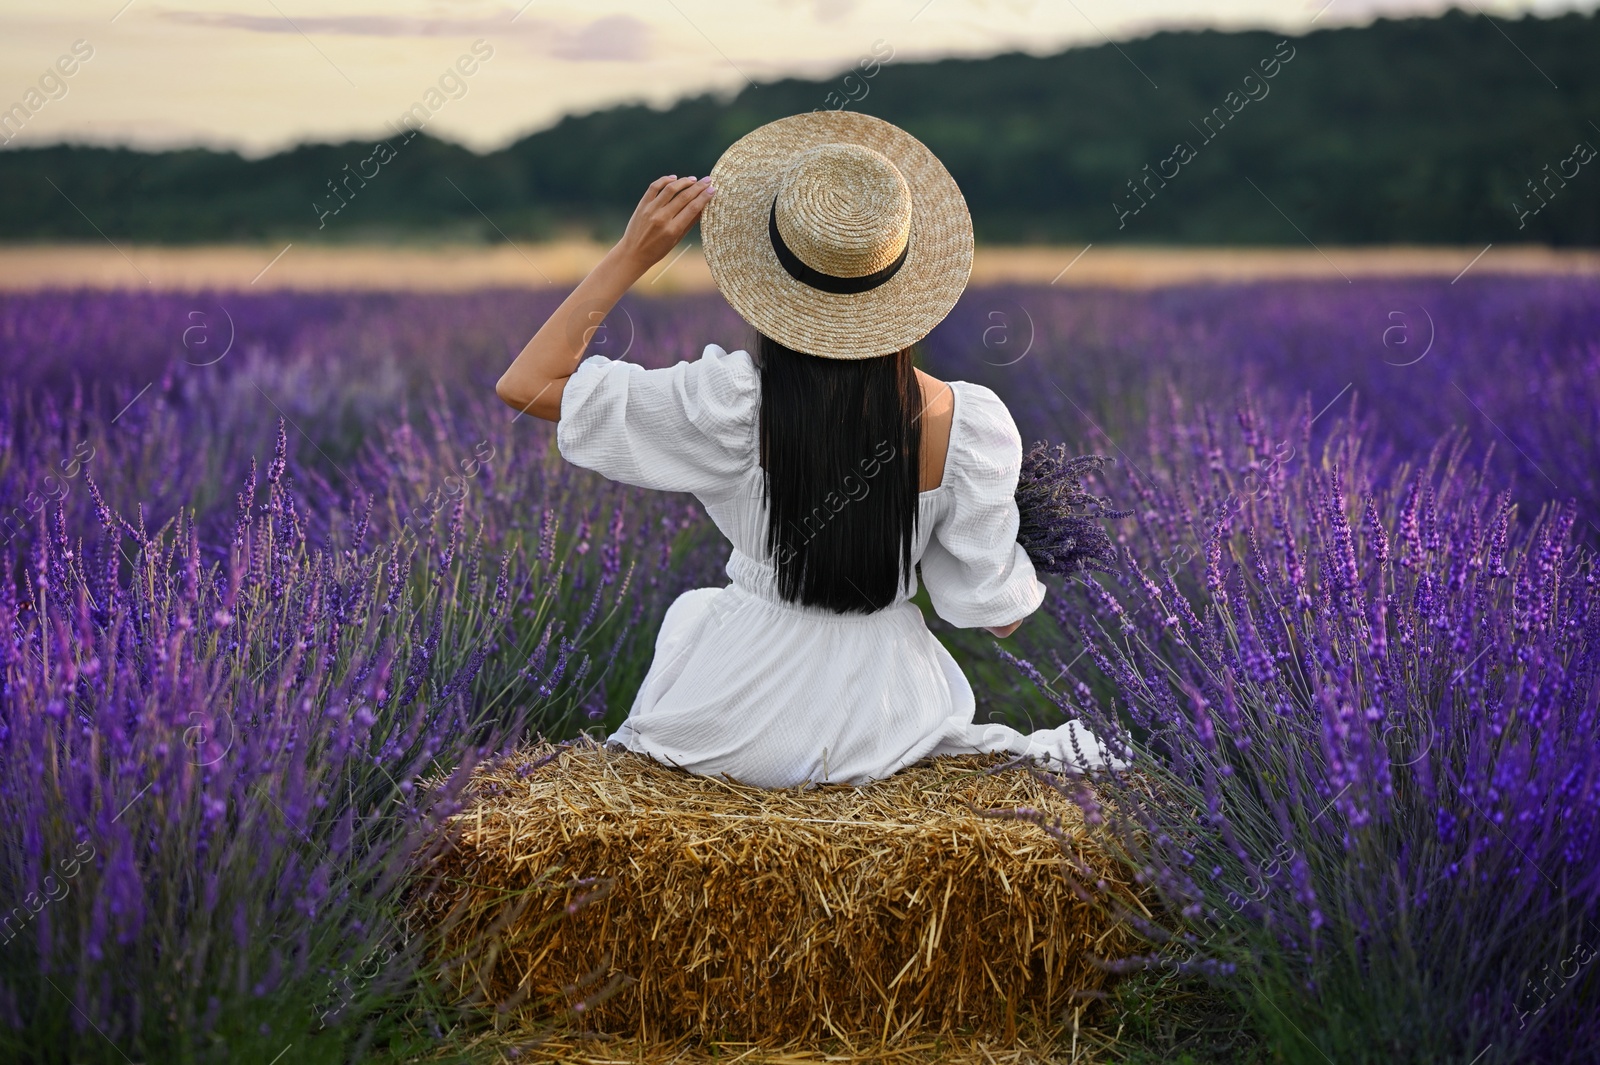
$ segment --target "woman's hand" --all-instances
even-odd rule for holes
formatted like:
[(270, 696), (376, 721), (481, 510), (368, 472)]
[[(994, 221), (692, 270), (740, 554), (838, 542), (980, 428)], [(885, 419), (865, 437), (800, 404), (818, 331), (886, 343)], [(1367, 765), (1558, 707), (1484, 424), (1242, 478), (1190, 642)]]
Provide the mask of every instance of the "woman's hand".
[(497, 395), (514, 409), (550, 421), (558, 421), (566, 381), (576, 369), (594, 331), (626, 291), (677, 245), (714, 194), (709, 179), (679, 178), (672, 174), (652, 182), (639, 202), (622, 237), (574, 289), (526, 345), (496, 384)]
[(649, 185), (638, 204), (617, 247), (617, 251), (633, 260), (642, 271), (664, 258), (680, 241), (697, 219), (715, 192), (709, 176), (700, 178), (669, 175), (659, 178)]

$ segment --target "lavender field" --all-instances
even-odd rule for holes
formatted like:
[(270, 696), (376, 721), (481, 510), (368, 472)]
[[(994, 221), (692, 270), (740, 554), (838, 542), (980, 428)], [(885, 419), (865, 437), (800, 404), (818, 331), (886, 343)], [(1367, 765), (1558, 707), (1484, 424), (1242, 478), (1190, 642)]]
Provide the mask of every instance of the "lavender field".
[[(665, 607), (685, 588), (722, 583), (726, 548), (693, 499), (617, 486), (561, 462), (549, 424), (515, 416), (493, 397), (493, 382), (559, 297), (508, 291), (467, 295), (54, 293), (0, 297), (0, 630), (0, 1059), (64, 1062), (275, 1060), (433, 1060), (485, 1024), (482, 1012), (441, 1000), (427, 934), (400, 916), (412, 862), (456, 809), (470, 768), (521, 736), (613, 729), (625, 715)], [(1150, 993), (1201, 986), (1228, 1002), (1248, 1034), (1224, 1060), (1495, 1063), (1590, 1061), (1600, 1026), (1600, 672), (1600, 286), (1582, 280), (1467, 277), (1461, 280), (1196, 286), (1141, 293), (1028, 287), (972, 289), (924, 345), (929, 373), (988, 384), (1009, 404), (1025, 437), (1111, 458), (1093, 487), (1133, 514), (1110, 523), (1121, 557), (1116, 569), (1053, 584), (1044, 609), (1004, 643), (929, 621), (973, 677), (981, 714), (1042, 727), (1068, 715), (1131, 730), (1160, 800), (1114, 780), (1073, 794), (1168, 912), (1136, 923), (1149, 951), (1116, 963)], [(752, 340), (718, 296), (625, 300), (594, 339), (593, 351), (657, 366)], [(1098, 1006), (1097, 1022), (1118, 1029), (1115, 1001)]]

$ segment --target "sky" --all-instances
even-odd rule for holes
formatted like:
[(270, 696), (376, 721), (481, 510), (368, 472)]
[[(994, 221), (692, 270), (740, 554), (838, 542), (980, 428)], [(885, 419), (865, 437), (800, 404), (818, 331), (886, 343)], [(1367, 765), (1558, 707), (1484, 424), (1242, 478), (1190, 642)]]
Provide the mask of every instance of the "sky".
[(1272, 28), (1290, 35), (1387, 16), (1434, 14), (1450, 5), (1503, 18), (1593, 9), (1597, 0), (1479, 0), (1453, 5), (1430, 0), (560, 0), (0, 0), (0, 109), (11, 108), (9, 125), (0, 112), (0, 142), (12, 147), (70, 141), (158, 148), (195, 145), (235, 149), (255, 158), (298, 143), (363, 139), (381, 132), (417, 102), (429, 108), (428, 132), (482, 151), (494, 150), (571, 114), (639, 100), (663, 107), (686, 95), (737, 90), (784, 76), (846, 76), (856, 65), (1021, 51), (1042, 55), (1076, 45), (1128, 40), (1164, 27)]

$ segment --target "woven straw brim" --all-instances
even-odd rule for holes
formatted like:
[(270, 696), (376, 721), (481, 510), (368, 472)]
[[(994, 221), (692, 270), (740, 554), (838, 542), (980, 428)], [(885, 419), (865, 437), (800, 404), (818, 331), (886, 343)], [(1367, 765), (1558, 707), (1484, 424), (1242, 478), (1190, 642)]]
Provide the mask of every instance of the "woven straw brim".
[[(973, 234), (969, 209), (953, 177), (926, 146), (901, 128), (876, 117), (847, 111), (821, 111), (791, 116), (761, 126), (727, 148), (709, 175), (717, 191), (699, 219), (704, 255), (714, 281), (731, 306), (756, 329), (792, 349), (824, 357), (844, 359), (869, 358), (897, 351), (922, 338), (950, 312), (969, 280), (973, 255)], [(838, 294), (821, 291), (793, 278), (778, 260), (768, 235), (769, 208), (794, 155), (817, 145), (837, 142), (863, 145), (884, 155), (899, 168), (911, 192), (912, 214), (907, 259), (889, 281), (865, 292)]]

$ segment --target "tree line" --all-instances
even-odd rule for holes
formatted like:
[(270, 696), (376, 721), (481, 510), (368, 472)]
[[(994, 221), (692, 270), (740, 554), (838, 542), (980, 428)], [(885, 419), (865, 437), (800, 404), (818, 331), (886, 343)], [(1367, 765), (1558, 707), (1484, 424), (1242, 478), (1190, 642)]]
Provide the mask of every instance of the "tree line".
[(153, 152), (69, 144), (0, 151), (0, 240), (100, 239), (99, 235), (145, 241), (448, 239), (538, 239), (577, 232), (605, 238), (617, 234), (645, 184), (663, 172), (706, 173), (727, 144), (764, 122), (796, 112), (844, 107), (889, 119), (926, 142), (961, 184), (980, 241), (1302, 244), (1533, 242), (1560, 245), (1600, 245), (1600, 19), (1595, 13), (1503, 20), (1453, 10), (1439, 17), (1389, 20), (1290, 37), (1266, 32), (1162, 31), (1140, 39), (1037, 56), (1016, 52), (985, 58), (913, 62), (894, 59), (892, 42), (876, 41), (853, 68), (825, 79), (785, 79), (746, 88), (732, 97), (700, 94), (662, 110), (638, 103), (567, 117), (496, 152), (480, 154), (424, 133), (386, 131), (368, 141), (305, 145), (258, 160), (202, 149)]

